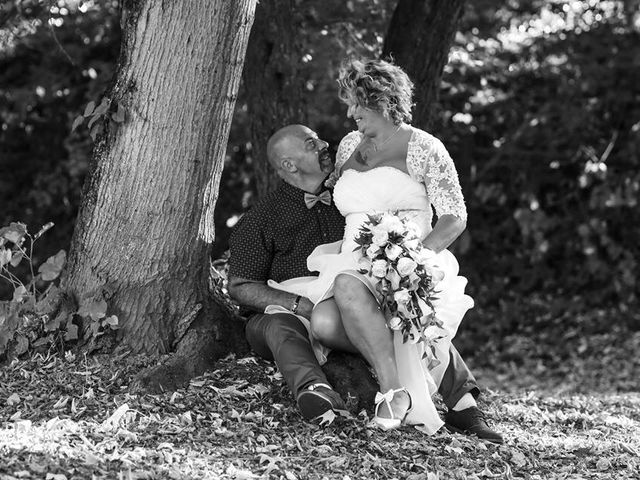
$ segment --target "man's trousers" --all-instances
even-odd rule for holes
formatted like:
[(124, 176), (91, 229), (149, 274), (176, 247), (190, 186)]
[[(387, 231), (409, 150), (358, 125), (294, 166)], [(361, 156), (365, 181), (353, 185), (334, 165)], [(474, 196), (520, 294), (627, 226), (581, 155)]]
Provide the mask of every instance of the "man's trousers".
[[(293, 315), (285, 313), (276, 314), (254, 314), (249, 317), (246, 326), (246, 338), (253, 351), (265, 359), (274, 361), (296, 399), (301, 390), (314, 383), (329, 383), (317, 360), (310, 343), (307, 328)], [(470, 393), (476, 397), (481, 393), (474, 377), (462, 359), (456, 348), (451, 344), (450, 351), (450, 361), (438, 390), (448, 408), (452, 408), (464, 394)]]

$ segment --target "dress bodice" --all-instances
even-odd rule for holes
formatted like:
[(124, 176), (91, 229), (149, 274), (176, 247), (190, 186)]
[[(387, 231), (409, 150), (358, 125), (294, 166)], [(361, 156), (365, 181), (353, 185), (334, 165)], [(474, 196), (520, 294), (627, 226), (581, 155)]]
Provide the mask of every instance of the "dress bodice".
[(416, 223), (422, 232), (424, 238), (431, 230), (432, 209), (424, 185), (415, 180), (397, 168), (386, 166), (381, 166), (367, 171), (345, 170), (337, 181), (334, 188), (334, 200), (337, 207), (345, 218), (345, 233), (343, 250), (355, 248), (354, 237), (358, 234), (359, 228), (366, 219), (368, 214), (389, 211), (397, 211), (402, 217), (409, 218)]
[[(363, 195), (362, 202), (376, 210), (386, 210), (403, 209), (393, 203), (397, 201), (410, 203), (415, 201), (419, 203), (419, 207), (429, 211), (429, 222), (431, 218), (431, 210), (423, 205), (423, 198), (427, 199), (428, 205), (433, 207), (437, 215), (454, 215), (466, 221), (467, 213), (455, 166), (448, 152), (440, 140), (425, 131), (410, 126), (411, 132), (407, 147), (406, 166), (407, 173), (392, 167), (376, 167), (365, 172), (353, 171), (349, 175), (361, 175), (360, 181), (348, 180), (347, 184), (357, 183), (356, 194)], [(338, 148), (335, 169), (327, 181), (328, 186), (336, 186), (343, 173), (342, 168), (361, 142), (364, 134), (354, 130), (343, 138)], [(367, 189), (360, 185), (365, 177), (367, 182)], [(404, 192), (405, 185), (411, 185), (408, 192)], [(385, 206), (380, 204), (389, 201), (391, 205)], [(414, 191), (419, 198), (412, 199)], [(408, 198), (400, 199), (403, 195)]]

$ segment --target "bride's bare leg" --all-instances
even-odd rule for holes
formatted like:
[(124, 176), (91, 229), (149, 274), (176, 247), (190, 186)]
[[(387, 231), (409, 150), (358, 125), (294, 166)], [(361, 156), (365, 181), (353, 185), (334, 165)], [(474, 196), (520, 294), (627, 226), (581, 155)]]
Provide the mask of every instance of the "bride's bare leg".
[(324, 345), (332, 349), (355, 353), (359, 353), (356, 347), (352, 344), (347, 335), (341, 320), (340, 312), (333, 298), (330, 298), (321, 302), (314, 307), (311, 318), (311, 333), (316, 338)]
[[(339, 311), (344, 329), (349, 340), (365, 358), (375, 370), (380, 387), (380, 391), (384, 393), (390, 389), (397, 389), (403, 387), (400, 383), (395, 358), (392, 332), (387, 328), (384, 316), (378, 308), (377, 302), (366, 286), (359, 279), (347, 274), (341, 274), (336, 277), (334, 291), (334, 299)], [(391, 407), (396, 417), (402, 418), (410, 405), (410, 399), (406, 393), (397, 393), (391, 403)], [(380, 416), (390, 417), (391, 413), (383, 406), (379, 412)]]

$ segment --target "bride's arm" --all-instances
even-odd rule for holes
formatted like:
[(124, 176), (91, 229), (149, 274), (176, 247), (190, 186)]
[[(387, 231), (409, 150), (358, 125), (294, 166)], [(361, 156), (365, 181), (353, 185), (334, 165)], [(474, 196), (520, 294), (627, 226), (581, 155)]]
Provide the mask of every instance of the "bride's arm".
[(423, 244), (429, 249), (439, 252), (449, 247), (461, 234), (466, 229), (467, 212), (456, 169), (453, 161), (441, 141), (433, 137), (429, 147), (424, 153), (424, 181), (428, 196), (436, 212), (438, 219), (432, 230), (424, 239)]
[(459, 237), (466, 227), (466, 221), (454, 215), (446, 214), (439, 217), (431, 232), (426, 237), (423, 242), (424, 246), (438, 253), (447, 248)]

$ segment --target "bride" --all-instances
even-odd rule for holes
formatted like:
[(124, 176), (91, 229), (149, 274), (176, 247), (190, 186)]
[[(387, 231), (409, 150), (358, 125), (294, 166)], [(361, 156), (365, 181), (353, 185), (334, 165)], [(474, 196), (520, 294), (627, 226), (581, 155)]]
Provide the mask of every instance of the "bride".
[[(355, 121), (357, 129), (344, 137), (338, 148), (335, 171), (327, 181), (334, 186), (334, 201), (346, 221), (344, 241), (318, 246), (308, 258), (308, 270), (320, 272), (316, 279), (292, 280), (276, 286), (309, 297), (315, 305), (311, 320), (311, 334), (324, 347), (361, 353), (375, 371), (381, 392), (377, 394), (374, 422), (383, 429), (398, 428), (402, 423), (415, 425), (430, 435), (443, 425), (432, 400), (449, 362), (449, 346), (466, 311), (474, 305), (472, 299), (463, 293), (467, 280), (458, 275), (458, 262), (446, 248), (465, 230), (467, 214), (455, 167), (444, 145), (430, 134), (410, 125), (413, 84), (403, 70), (388, 62), (377, 60), (364, 61), (352, 60), (341, 69), (339, 81), (340, 97), (348, 107), (347, 115)], [(359, 273), (357, 265), (360, 256), (354, 238), (370, 213), (396, 211), (419, 226), (423, 245), (436, 253), (434, 263), (446, 274), (438, 286), (438, 297), (433, 305), (437, 317), (443, 324), (443, 338), (437, 342), (435, 355), (440, 364), (429, 370), (427, 360), (423, 360), (423, 344), (403, 343), (401, 333), (388, 328), (379, 304), (375, 278)], [(432, 227), (432, 206), (438, 219)]]

